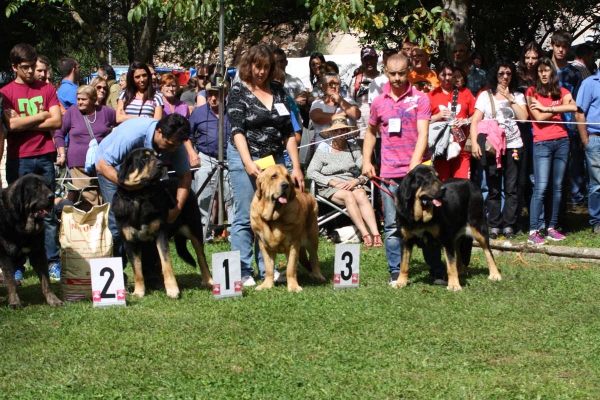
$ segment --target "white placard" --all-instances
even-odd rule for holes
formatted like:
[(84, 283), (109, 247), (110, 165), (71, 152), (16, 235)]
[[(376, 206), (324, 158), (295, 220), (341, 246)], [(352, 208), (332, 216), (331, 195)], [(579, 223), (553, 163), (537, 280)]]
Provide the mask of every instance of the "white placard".
[(240, 254), (239, 250), (226, 252), (213, 253), (212, 258), (213, 298), (218, 299), (232, 297), (242, 297), (241, 269)]
[(283, 103), (275, 103), (274, 105), (279, 116), (289, 116), (290, 114), (289, 112)]
[(388, 132), (391, 133), (400, 133), (401, 131), (401, 119), (399, 118), (390, 118), (388, 122)]
[(116, 305), (121, 306), (126, 306), (126, 292), (124, 284), (122, 258), (117, 257), (111, 258), (96, 258), (90, 260), (90, 265), (92, 288), (92, 298), (94, 307), (103, 307)]
[(334, 277), (334, 289), (353, 288), (360, 286), (359, 285), (360, 244), (338, 244), (335, 248)]

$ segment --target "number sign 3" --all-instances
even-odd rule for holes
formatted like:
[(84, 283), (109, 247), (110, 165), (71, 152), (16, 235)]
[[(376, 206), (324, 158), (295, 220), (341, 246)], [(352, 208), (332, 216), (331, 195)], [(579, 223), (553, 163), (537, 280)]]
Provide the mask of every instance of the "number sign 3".
[(337, 244), (335, 250), (334, 275), (334, 289), (351, 288), (359, 286), (359, 275), (360, 253), (360, 244)]

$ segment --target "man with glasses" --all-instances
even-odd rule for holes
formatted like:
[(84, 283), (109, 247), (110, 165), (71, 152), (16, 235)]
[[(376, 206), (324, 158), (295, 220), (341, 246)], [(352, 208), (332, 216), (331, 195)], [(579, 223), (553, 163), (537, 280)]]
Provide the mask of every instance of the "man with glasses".
[[(16, 75), (15, 80), (2, 88), (0, 92), (4, 97), (3, 104), (3, 119), (8, 132), (7, 137), (6, 179), (9, 184), (28, 173), (34, 173), (43, 177), (50, 183), (54, 192), (55, 176), (54, 162), (56, 158), (56, 151), (51, 132), (61, 127), (62, 119), (56, 92), (53, 86), (37, 79), (35, 74), (37, 54), (34, 48), (27, 44), (18, 44), (12, 48), (10, 54), (11, 66)], [(51, 212), (45, 219), (46, 229), (46, 251), (49, 263), (53, 264), (59, 262), (59, 247), (57, 241), (57, 227), (51, 223), (55, 212)], [(19, 285), (23, 272), (22, 268), (15, 271), (15, 277)], [(0, 148), (0, 158), (4, 149)]]
[(120, 84), (116, 80), (116, 74), (112, 66), (108, 65), (103, 65), (99, 67), (97, 72), (98, 76), (106, 80), (108, 89), (108, 93), (104, 94), (108, 96), (106, 103), (107, 106), (115, 110), (117, 109), (117, 105), (118, 97), (121, 91)]
[(215, 69), (215, 64), (208, 65), (204, 64), (198, 68), (197, 76), (198, 80), (198, 93), (196, 99), (196, 106), (199, 107), (207, 103), (207, 95), (205, 89), (207, 83), (210, 78), (214, 73)]
[(80, 67), (78, 62), (73, 58), (62, 58), (59, 65), (59, 72), (62, 78), (61, 85), (57, 91), (58, 98), (65, 111), (70, 107), (77, 104), (76, 92), (78, 88), (78, 84), (80, 77)]

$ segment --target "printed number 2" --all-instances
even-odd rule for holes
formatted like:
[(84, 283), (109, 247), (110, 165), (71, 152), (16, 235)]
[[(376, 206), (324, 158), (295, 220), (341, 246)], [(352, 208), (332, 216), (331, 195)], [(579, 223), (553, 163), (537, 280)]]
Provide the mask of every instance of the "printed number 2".
[(226, 290), (229, 290), (230, 288), (229, 268), (229, 260), (227, 259), (225, 259), (223, 263), (223, 266), (225, 270), (225, 277), (226, 283), (225, 281), (226, 286)]
[(341, 277), (343, 280), (347, 280), (351, 279), (352, 275), (352, 266), (353, 258), (352, 253), (348, 252), (344, 252), (341, 257), (343, 261), (347, 258), (349, 259), (348, 260), (346, 264), (346, 268), (348, 269), (348, 273), (346, 275), (343, 270), (341, 273)]
[(104, 276), (106, 272), (107, 274), (108, 272), (109, 276), (105, 285), (101, 293), (101, 298), (115, 298), (116, 296), (114, 293), (112, 294), (107, 293), (108, 290), (114, 278), (114, 272), (111, 268), (105, 267), (100, 272), (100, 276)]

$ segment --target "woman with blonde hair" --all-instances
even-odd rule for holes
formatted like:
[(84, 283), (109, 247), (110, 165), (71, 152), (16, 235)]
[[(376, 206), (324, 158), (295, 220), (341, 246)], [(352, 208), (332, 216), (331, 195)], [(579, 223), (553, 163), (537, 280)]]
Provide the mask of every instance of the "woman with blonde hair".
[(96, 105), (106, 105), (108, 97), (108, 86), (107, 82), (104, 78), (96, 77), (91, 80), (90, 85), (91, 86), (96, 89), (97, 95)]

